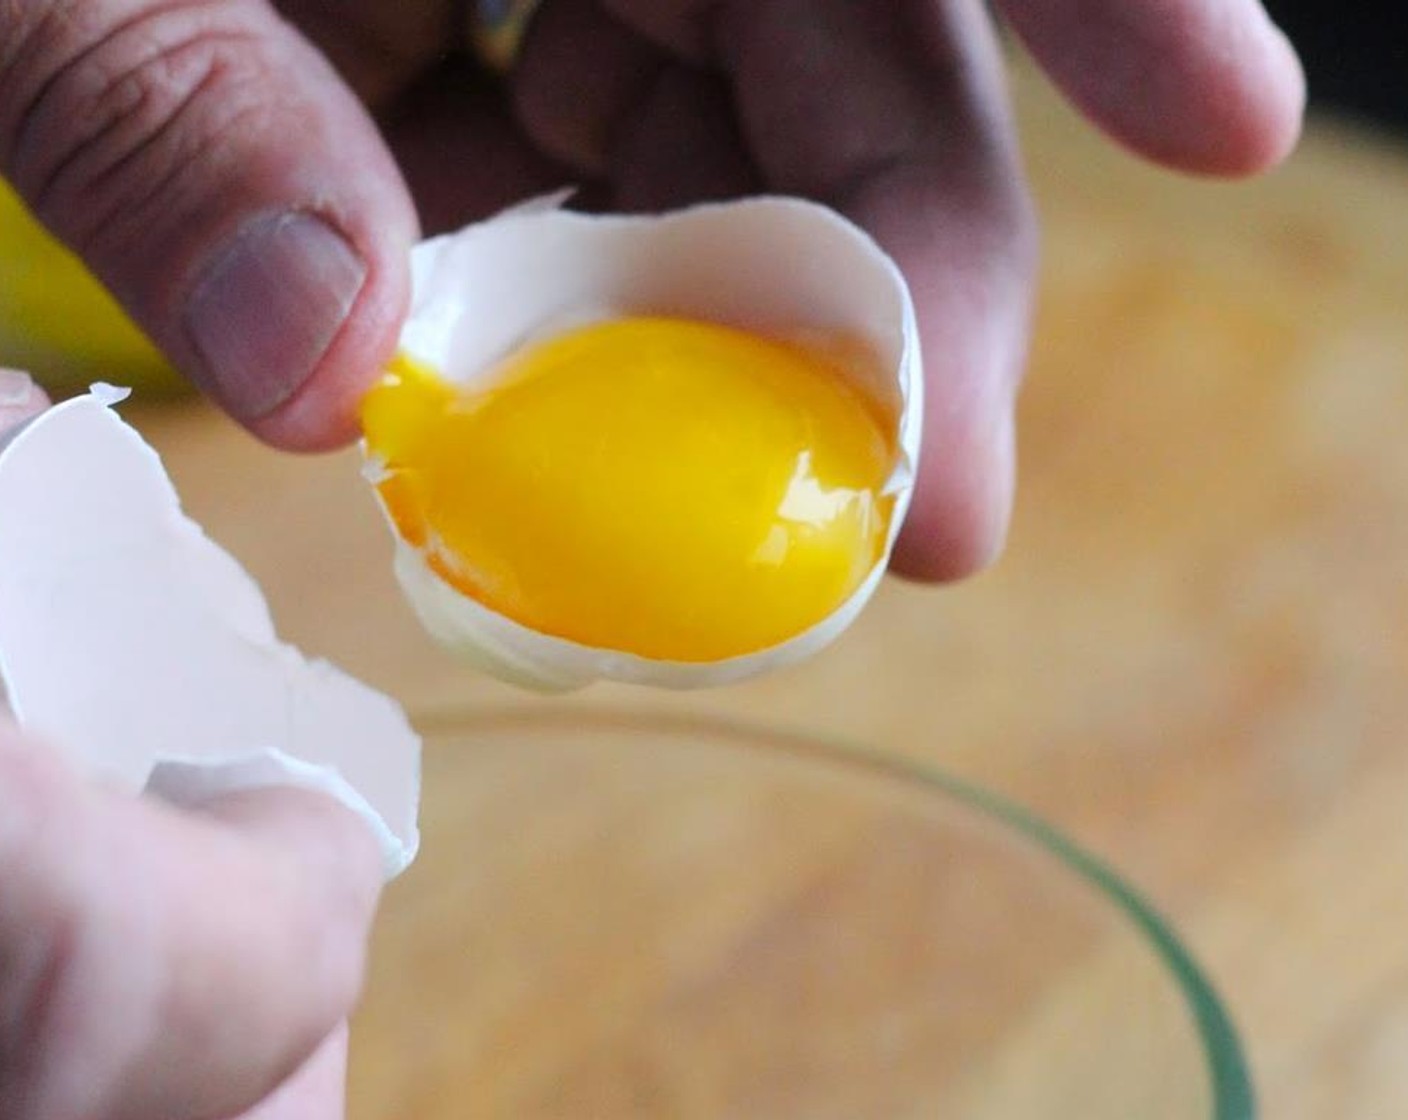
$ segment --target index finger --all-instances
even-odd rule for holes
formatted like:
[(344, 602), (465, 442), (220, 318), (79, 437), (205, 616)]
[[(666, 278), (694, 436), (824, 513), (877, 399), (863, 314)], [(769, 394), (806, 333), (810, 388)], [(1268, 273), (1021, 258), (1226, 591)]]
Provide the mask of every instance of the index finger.
[(1242, 175), (1260, 171), (1284, 158), (1297, 140), (1305, 96), (1305, 80), (1294, 50), (1257, 0), (1003, 0), (1002, 6), (1013, 27), (1058, 86), (1096, 124), (1135, 152), (1178, 169), (1209, 174)]

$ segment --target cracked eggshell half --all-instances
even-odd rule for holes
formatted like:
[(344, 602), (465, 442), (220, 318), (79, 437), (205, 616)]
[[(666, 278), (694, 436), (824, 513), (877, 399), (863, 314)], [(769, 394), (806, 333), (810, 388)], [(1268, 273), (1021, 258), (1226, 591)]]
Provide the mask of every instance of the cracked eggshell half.
[[(617, 650), (594, 648), (533, 630), (463, 594), (436, 575), (418, 549), (396, 535), (395, 572), (422, 625), (449, 650), (501, 678), (544, 691), (566, 690), (604, 679), (680, 688), (721, 685), (799, 661), (834, 640), (855, 619), (879, 583), (907, 510), (920, 446), (922, 367), (912, 299), (900, 270), (869, 235), (827, 207), (794, 198), (766, 197), (704, 205), (656, 216), (592, 216), (561, 210), (559, 196), (521, 206), (452, 234), (428, 240), (413, 250), (413, 303), (401, 339), (401, 351), (458, 386), (490, 385), (498, 364), (524, 345), (584, 323), (626, 315), (658, 315), (697, 319), (777, 337), (851, 340), (862, 344), (873, 360), (846, 366), (855, 386), (891, 424), (896, 457), (885, 491), (895, 499), (886, 548), (864, 581), (830, 616), (780, 644), (744, 655), (703, 663), (654, 660)], [(381, 477), (378, 463), (369, 458), (365, 474), (374, 483)]]
[(21, 426), (0, 444), (0, 676), (16, 719), (64, 753), (77, 770), (120, 790), (151, 793), (184, 805), (251, 788), (290, 786), (320, 791), (338, 799), (367, 821), (380, 845), (388, 878), (407, 867), (416, 853), (420, 742), (397, 703), (323, 661), (310, 661), (277, 639), (262, 592), (240, 566), (187, 518), (156, 452), (113, 409), (126, 391), (96, 385), (91, 392), (52, 408)]

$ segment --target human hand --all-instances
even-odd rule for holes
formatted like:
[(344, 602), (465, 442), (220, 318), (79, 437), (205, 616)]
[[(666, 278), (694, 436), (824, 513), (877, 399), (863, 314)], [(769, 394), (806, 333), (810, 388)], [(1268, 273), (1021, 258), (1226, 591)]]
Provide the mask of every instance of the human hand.
[[(14, 1120), (226, 1120), (252, 1107), (243, 1120), (341, 1120), (347, 1051), (346, 1019), (360, 990), (367, 934), (381, 883), (380, 856), (365, 824), (331, 799), (288, 789), (229, 796), (193, 811), (107, 792), (77, 779), (54, 753), (0, 720), (0, 1118)], [(43, 407), (45, 401), (24, 379), (0, 370), (0, 432)]]
[[(914, 291), (927, 366), (926, 443), (913, 506), (894, 561), (900, 571), (930, 579), (962, 576), (991, 560), (1004, 538), (1014, 482), (1013, 413), (1026, 339), (1037, 237), (1005, 96), (998, 43), (980, 0), (545, 0), (504, 90), (450, 52), (465, 41), (461, 0), (285, 1), (279, 8), (300, 34), (262, 0), (12, 0), (0, 7), (0, 165), (45, 222), (81, 254), (182, 370), (260, 436), (277, 445), (312, 451), (354, 438), (356, 401), (393, 348), (408, 297), (407, 250), (419, 233), (414, 197), (430, 229), (462, 223), (538, 190), (578, 181), (597, 206), (650, 209), (763, 189), (808, 195), (833, 205), (871, 230), (902, 266)], [(1127, 147), (1176, 168), (1224, 176), (1251, 173), (1276, 162), (1295, 142), (1304, 86), (1293, 52), (1253, 0), (1007, 0), (1000, 6), (1031, 51), (1086, 114)]]
[(272, 791), (233, 796), (193, 814), (87, 787), (65, 772), (52, 753), (0, 728), (0, 1115), (12, 1120), (222, 1120), (252, 1108), (245, 1120), (341, 1120), (347, 1048), (345, 1020), (360, 988), (366, 931), (380, 881), (378, 860), (365, 826), (329, 799), (296, 791)]

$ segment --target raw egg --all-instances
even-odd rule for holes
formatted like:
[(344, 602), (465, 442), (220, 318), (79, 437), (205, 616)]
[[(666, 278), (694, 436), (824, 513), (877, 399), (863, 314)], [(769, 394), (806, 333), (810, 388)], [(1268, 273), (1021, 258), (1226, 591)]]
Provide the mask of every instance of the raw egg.
[(549, 206), (516, 211), (422, 245), (415, 253), (415, 297), (399, 356), (362, 402), (368, 473), (397, 541), (397, 574), (422, 620), (439, 639), (502, 676), (541, 688), (569, 688), (601, 677), (691, 687), (736, 679), (803, 657), (843, 630), (875, 587), (905, 512), (918, 444), (918, 356), (910, 301), (899, 271), (863, 232), (818, 205), (786, 199), (758, 199), (653, 217), (586, 217)]

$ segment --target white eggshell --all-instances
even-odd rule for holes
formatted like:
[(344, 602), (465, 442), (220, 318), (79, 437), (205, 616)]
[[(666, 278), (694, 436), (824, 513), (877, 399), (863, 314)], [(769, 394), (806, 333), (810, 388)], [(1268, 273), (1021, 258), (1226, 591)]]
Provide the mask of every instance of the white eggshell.
[(377, 834), (388, 878), (408, 867), (417, 849), (420, 742), (397, 703), (322, 661), (310, 661), (277, 639), (261, 591), (237, 563), (186, 517), (157, 455), (111, 408), (126, 392), (96, 385), (92, 393), (58, 405), (22, 426), (0, 447), (0, 674), (15, 716), (92, 777), (133, 793), (144, 790), (185, 805), (243, 789), (287, 785), (326, 792), (360, 814)]
[[(705, 205), (658, 216), (590, 216), (561, 210), (558, 195), (423, 243), (413, 252), (414, 300), (401, 340), (402, 350), (462, 386), (491, 381), (497, 364), (527, 342), (581, 323), (624, 314), (657, 314), (699, 319), (775, 335), (794, 337), (844, 335), (865, 341), (879, 361), (872, 371), (852, 370), (857, 387), (893, 421), (899, 456), (886, 490), (896, 498), (885, 554), (865, 581), (831, 616), (784, 643), (746, 655), (707, 663), (662, 661), (583, 645), (534, 631), (466, 597), (435, 575), (418, 551), (397, 538), (396, 575), (420, 620), (443, 645), (490, 672), (529, 687), (560, 691), (604, 679), (686, 688), (723, 684), (803, 659), (833, 640), (854, 620), (877, 586), (907, 510), (920, 443), (922, 367), (912, 299), (900, 270), (866, 233), (823, 205), (772, 196)], [(372, 460), (366, 474), (375, 482), (380, 466)]]

